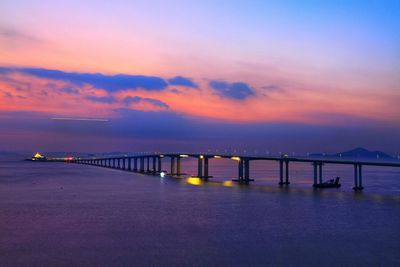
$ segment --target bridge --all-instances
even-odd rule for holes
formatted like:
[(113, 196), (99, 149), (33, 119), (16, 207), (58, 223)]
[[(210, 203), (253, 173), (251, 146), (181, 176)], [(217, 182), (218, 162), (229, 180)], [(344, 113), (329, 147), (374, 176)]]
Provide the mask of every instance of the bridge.
[[(232, 180), (241, 184), (248, 184), (254, 180), (250, 178), (250, 162), (255, 161), (273, 161), (279, 163), (279, 185), (290, 185), (289, 177), (290, 163), (297, 162), (308, 163), (313, 166), (314, 187), (323, 184), (322, 175), (323, 177), (323, 165), (328, 164), (354, 165), (354, 185), (353, 190), (358, 191), (363, 190), (363, 177), (362, 172), (363, 166), (400, 167), (400, 162), (376, 161), (368, 161), (333, 159), (320, 159), (283, 156), (279, 157), (269, 156), (251, 156), (219, 154), (220, 155), (200, 154), (168, 153), (156, 153), (152, 154), (147, 154), (131, 156), (125, 156), (105, 157), (99, 158), (95, 157), (89, 158), (76, 158), (66, 161), (81, 164), (85, 164), (117, 169), (152, 175), (158, 175), (181, 176), (181, 160), (188, 158), (193, 158), (197, 159), (197, 177), (206, 181), (213, 176), (209, 176), (209, 159), (222, 159), (220, 158), (230, 159), (238, 162), (238, 170), (237, 179)], [(162, 170), (163, 159), (169, 159), (168, 171)]]

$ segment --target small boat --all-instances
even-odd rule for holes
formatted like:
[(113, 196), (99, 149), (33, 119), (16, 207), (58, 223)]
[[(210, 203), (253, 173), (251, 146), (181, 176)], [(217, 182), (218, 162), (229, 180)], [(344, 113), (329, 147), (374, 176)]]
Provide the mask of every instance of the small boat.
[(336, 177), (335, 179), (331, 179), (325, 182), (318, 184), (314, 184), (313, 187), (318, 188), (338, 188), (342, 185), (339, 183), (340, 177)]

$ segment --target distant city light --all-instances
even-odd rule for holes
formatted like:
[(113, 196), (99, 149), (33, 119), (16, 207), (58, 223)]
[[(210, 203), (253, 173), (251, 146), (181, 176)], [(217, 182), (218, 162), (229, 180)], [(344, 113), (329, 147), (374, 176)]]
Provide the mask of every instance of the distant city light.
[(166, 174), (164, 173), (166, 172), (160, 172), (160, 177), (163, 178), (164, 178)]

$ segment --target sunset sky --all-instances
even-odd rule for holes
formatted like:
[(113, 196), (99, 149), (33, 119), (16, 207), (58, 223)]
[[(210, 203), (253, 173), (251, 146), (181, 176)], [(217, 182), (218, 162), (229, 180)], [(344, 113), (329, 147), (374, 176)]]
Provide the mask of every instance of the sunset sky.
[[(284, 151), (297, 153), (316, 152), (332, 153), (360, 146), (396, 154), (400, 151), (400, 1), (390, 0), (284, 1), (232, 1), (134, 0), (98, 1), (2, 0), (0, 6), (0, 151), (74, 151), (99, 152), (122, 151), (204, 151), (210, 149), (234, 149), (276, 153)], [(75, 120), (58, 120), (53, 118), (103, 119), (99, 121)]]

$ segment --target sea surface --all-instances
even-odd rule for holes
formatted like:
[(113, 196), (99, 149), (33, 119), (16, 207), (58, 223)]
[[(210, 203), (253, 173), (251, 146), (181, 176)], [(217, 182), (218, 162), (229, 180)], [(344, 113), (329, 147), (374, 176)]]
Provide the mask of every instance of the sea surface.
[[(353, 192), (353, 168), (348, 166), (324, 165), (324, 178), (329, 179), (340, 175), (342, 184), (340, 189), (315, 190), (311, 187), (313, 170), (311, 165), (302, 163), (290, 165), (290, 187), (278, 187), (279, 167), (275, 162), (263, 162), (251, 163), (251, 178), (256, 179), (252, 184), (240, 186), (230, 181), (237, 176), (237, 163), (231, 160), (217, 159), (210, 160), (210, 182), (205, 183), (198, 179), (186, 177), (197, 174), (196, 161), (184, 159), (182, 168), (186, 175), (182, 178), (175, 178), (145, 175), (119, 170), (77, 164), (17, 161), (0, 161), (0, 266), (400, 266), (400, 168), (364, 167), (363, 172), (365, 191), (357, 193)], [(164, 160), (162, 169), (168, 169), (168, 161)]]

